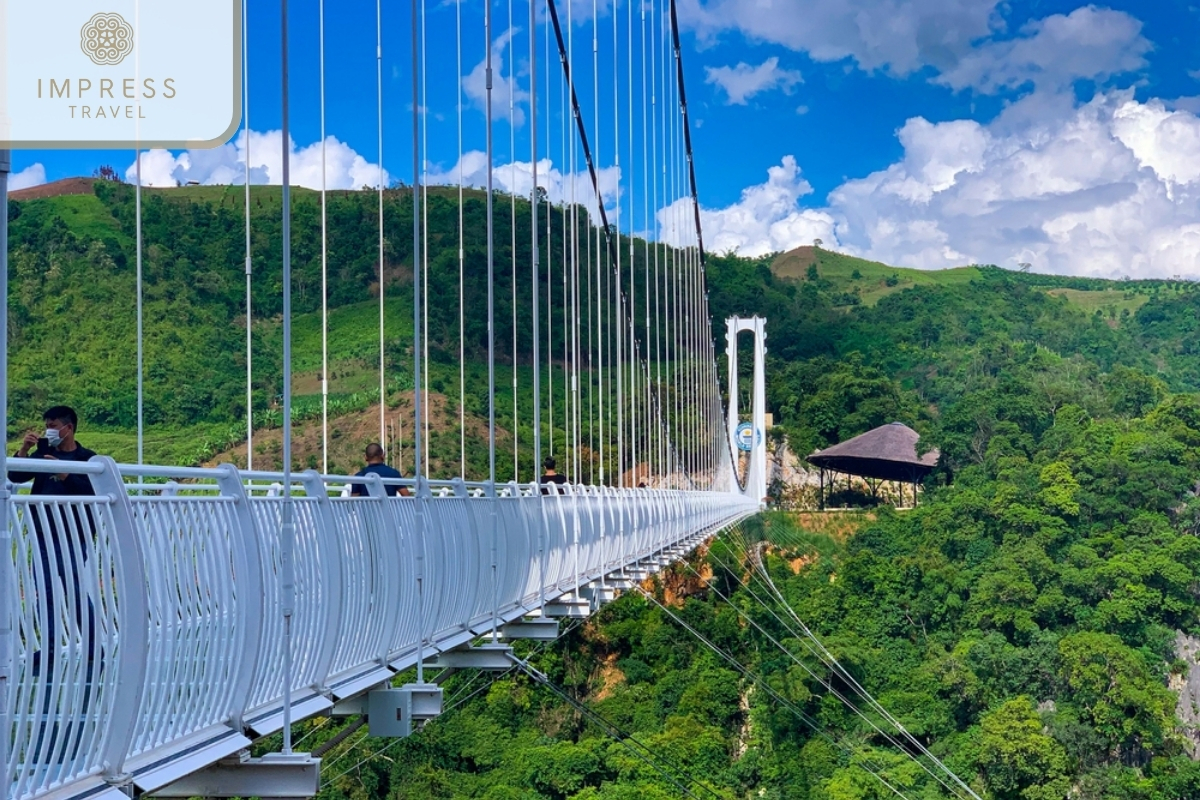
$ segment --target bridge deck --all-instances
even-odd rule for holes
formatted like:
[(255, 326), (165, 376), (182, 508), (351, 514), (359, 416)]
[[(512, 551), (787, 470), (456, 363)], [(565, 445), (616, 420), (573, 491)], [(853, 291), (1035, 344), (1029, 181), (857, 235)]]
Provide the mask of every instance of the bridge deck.
[[(283, 727), (284, 698), (283, 620), (281, 613), (283, 475), (271, 473), (121, 466), (103, 456), (85, 464), (55, 463), (54, 468), (89, 475), (95, 497), (14, 496), (10, 501), (4, 600), (12, 669), (4, 697), (8, 795), (14, 798), (103, 797), (125, 784), (150, 793)], [(294, 476), (296, 594), (292, 631), (292, 719), (326, 712), (335, 701), (360, 694), (434, 653), (462, 645), (498, 624), (535, 613), (542, 603), (681, 544), (689, 544), (757, 510), (757, 504), (736, 494), (569, 486), (562, 495), (544, 496), (532, 485), (422, 484), (415, 497), (388, 497), (377, 477), (368, 484), (371, 497), (341, 497), (346, 479), (307, 472)], [(48, 463), (13, 459), (10, 469), (49, 471)]]

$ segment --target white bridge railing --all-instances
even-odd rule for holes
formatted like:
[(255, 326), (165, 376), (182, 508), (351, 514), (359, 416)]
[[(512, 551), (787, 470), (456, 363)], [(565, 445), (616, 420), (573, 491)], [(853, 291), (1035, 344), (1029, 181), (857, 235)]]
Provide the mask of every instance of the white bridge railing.
[[(88, 474), (95, 497), (13, 495), (9, 508), (10, 571), (2, 615), (13, 660), (1, 735), (7, 734), (7, 784), (11, 798), (103, 797), (129, 784), (148, 793), (282, 728), (284, 685), (280, 591), (280, 516), (285, 494), (282, 474), (240, 472), (231, 466), (207, 469), (120, 466), (100, 456), (85, 464), (11, 459), (13, 470)], [(542, 495), (537, 486), (397, 481), (413, 489), (415, 497), (388, 497), (379, 477), (364, 478), (370, 497), (343, 496), (348, 477), (294, 474), (296, 606), (293, 621), (292, 718), (299, 719), (327, 710), (337, 700), (362, 693), (435, 652), (460, 646), (501, 623), (535, 613), (541, 604), (670, 547), (697, 539), (756, 511), (758, 504), (734, 494), (567, 486), (562, 494)]]

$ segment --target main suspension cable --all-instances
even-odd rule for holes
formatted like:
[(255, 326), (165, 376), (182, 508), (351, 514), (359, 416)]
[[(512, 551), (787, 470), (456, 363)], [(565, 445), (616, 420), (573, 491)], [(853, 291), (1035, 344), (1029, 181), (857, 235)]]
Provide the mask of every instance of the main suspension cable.
[[(978, 796), (921, 743), (916, 739), (845, 670), (795, 614), (781, 594), (775, 589), (775, 598), (803, 627), (804, 635), (796, 631), (740, 577), (740, 572), (710, 551), (709, 555), (720, 567), (733, 576), (754, 601), (776, 620), (787, 632), (796, 638), (816, 657), (849, 685), (852, 691), (864, 700), (894, 726), (906, 740), (924, 754), (956, 784), (975, 800), (979, 800)], [(910, 758), (954, 795), (961, 796), (957, 790), (913, 755), (892, 735), (881, 728), (840, 692), (834, 689), (828, 679), (821, 678), (806, 664), (720, 590), (710, 585), (709, 589), (728, 604), (751, 626), (831, 693), (850, 710), (862, 719), (902, 753)], [(728, 535), (741, 537), (740, 525), (726, 531)], [(686, 567), (698, 577), (703, 577), (688, 563)], [(764, 569), (761, 560), (757, 560), (756, 572)], [(743, 538), (742, 547), (749, 552), (750, 548)], [(774, 584), (766, 576), (770, 587), (774, 590)]]
[[(790, 711), (807, 726), (812, 730), (848, 755), (853, 763), (854, 754), (847, 746), (832, 738), (820, 725), (801, 709), (777, 691), (729, 653), (718, 646), (640, 586), (636, 589), (642, 596), (660, 609), (676, 623), (732, 667), (745, 678), (761, 688), (775, 700)], [(909, 800), (906, 795), (882, 776), (882, 769), (863, 758), (857, 765), (869, 773), (899, 797)]]

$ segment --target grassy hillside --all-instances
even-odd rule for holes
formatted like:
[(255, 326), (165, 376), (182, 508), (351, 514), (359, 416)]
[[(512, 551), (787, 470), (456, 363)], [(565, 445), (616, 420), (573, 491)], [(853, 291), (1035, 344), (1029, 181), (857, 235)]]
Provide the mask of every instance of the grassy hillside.
[(856, 294), (863, 305), (873, 305), (885, 296), (918, 285), (934, 285), (949, 286), (965, 284), (980, 277), (978, 267), (964, 267), (940, 270), (922, 270), (894, 267), (878, 262), (869, 261), (822, 248), (804, 246), (779, 255), (771, 264), (772, 273), (782, 278), (807, 280), (810, 267), (816, 266), (818, 278), (826, 280), (833, 291)]
[[(776, 277), (800, 281), (812, 281), (814, 273), (825, 289), (838, 295), (843, 306), (862, 305), (873, 306), (886, 296), (918, 286), (954, 287), (980, 280), (989, 267), (967, 266), (935, 270), (922, 270), (892, 266), (812, 246), (804, 246), (778, 255), (771, 261), (770, 268)], [(1120, 316), (1123, 311), (1135, 312), (1153, 296), (1189, 291), (1190, 283), (1161, 280), (1123, 281), (1043, 275), (1035, 273), (1013, 273), (1014, 279), (1065, 299), (1082, 310), (1091, 313), (1098, 311), (1111, 318)]]

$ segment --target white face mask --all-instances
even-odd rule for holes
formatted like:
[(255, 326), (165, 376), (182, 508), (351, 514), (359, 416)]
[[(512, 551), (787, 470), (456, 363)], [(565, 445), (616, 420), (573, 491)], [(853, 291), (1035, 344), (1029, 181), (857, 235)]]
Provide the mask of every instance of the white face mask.
[(59, 429), (46, 429), (45, 433), (45, 437), (51, 447), (57, 447), (61, 442), (62, 440)]

